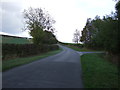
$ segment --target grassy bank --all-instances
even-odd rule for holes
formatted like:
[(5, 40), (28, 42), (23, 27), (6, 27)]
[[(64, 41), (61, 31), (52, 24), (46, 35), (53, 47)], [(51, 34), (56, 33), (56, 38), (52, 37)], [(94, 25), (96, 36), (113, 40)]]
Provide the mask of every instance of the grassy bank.
[(81, 60), (83, 75), (83, 81), (86, 89), (87, 88), (118, 88), (118, 71), (117, 66), (116, 66), (104, 59), (102, 54), (86, 54), (82, 56), (81, 55)]
[(41, 55), (31, 56), (29, 57), (19, 58), (8, 60), (6, 60), (2, 61), (2, 71), (5, 71), (14, 67), (15, 67), (25, 64), (32, 62), (36, 60), (37, 60), (50, 56), (58, 53), (62, 51), (62, 49), (57, 50), (53, 51), (52, 51), (45, 53)]
[(69, 45), (66, 46), (70, 48), (71, 48), (77, 51), (84, 52), (90, 52), (88, 51), (96, 52), (96, 50), (93, 50), (85, 48), (79, 48), (75, 46)]

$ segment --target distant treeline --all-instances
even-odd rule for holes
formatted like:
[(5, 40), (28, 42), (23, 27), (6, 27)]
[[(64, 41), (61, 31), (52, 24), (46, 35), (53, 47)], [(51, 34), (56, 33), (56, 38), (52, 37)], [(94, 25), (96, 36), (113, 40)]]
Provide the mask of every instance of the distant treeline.
[(85, 47), (84, 46), (84, 44), (77, 43), (79, 44), (74, 43), (70, 43), (58, 42), (61, 44), (66, 45), (75, 46), (81, 48)]

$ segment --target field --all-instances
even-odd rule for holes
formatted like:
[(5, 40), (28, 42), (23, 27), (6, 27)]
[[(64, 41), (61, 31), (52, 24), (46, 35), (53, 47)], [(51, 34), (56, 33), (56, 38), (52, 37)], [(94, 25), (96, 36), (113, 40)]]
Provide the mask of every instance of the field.
[(17, 37), (11, 36), (4, 35), (0, 36), (1, 38), (2, 36), (2, 41), (0, 43), (7, 44), (30, 44), (31, 42), (31, 40), (30, 39)]

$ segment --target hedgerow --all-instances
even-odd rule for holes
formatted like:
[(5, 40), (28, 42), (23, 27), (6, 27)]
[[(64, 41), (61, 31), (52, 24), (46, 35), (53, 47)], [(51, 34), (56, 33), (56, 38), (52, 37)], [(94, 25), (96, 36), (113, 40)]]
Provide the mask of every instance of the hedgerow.
[(40, 54), (50, 51), (59, 49), (59, 46), (57, 45), (42, 45), (28, 44), (22, 44), (24, 45), (16, 44), (2, 44), (2, 58), (3, 60), (14, 57), (22, 57), (29, 56), (33, 55)]

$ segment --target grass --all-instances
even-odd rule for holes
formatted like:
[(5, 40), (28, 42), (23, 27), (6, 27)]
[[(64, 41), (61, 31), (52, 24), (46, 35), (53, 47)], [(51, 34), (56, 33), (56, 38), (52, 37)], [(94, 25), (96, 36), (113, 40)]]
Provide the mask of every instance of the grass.
[(81, 60), (83, 75), (83, 81), (86, 89), (87, 88), (118, 88), (118, 70), (117, 66), (116, 66), (113, 64), (104, 59), (102, 54), (83, 54), (85, 55), (81, 56)]
[(62, 49), (57, 50), (53, 51), (52, 51), (45, 53), (41, 55), (38, 55), (29, 57), (19, 58), (8, 60), (6, 60), (2, 61), (2, 71), (5, 71), (18, 66), (32, 62), (36, 60), (37, 60), (50, 56), (58, 53), (62, 51)]
[(30, 44), (31, 43), (30, 40), (26, 39), (27, 38), (22, 38), (10, 37), (6, 37), (2, 36), (2, 42), (0, 43), (7, 44)]
[(68, 47), (73, 49), (77, 51), (86, 52), (87, 52), (91, 51), (96, 52), (96, 50), (93, 50), (85, 48), (79, 48), (74, 46), (68, 45)]

